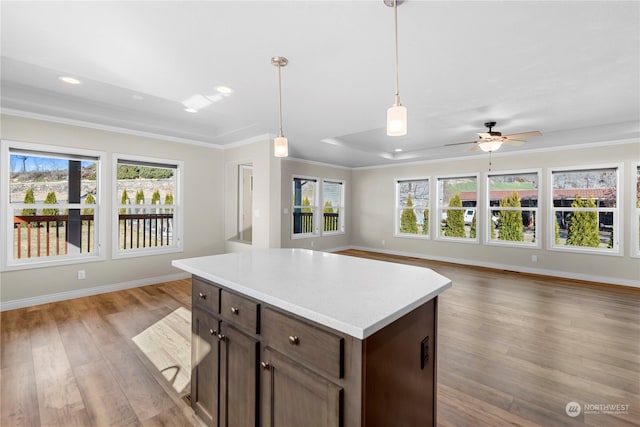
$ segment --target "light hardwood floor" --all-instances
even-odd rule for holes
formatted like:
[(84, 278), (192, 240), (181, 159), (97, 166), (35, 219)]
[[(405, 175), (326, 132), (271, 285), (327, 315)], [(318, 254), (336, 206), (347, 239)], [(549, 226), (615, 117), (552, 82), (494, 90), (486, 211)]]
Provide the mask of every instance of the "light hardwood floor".
[[(454, 285), (439, 298), (438, 399), (438, 424), (444, 426), (495, 426), (504, 425), (543, 426), (585, 425), (594, 426), (640, 426), (640, 290), (469, 267), (361, 251), (349, 250), (342, 254), (426, 266), (452, 279)], [(191, 306), (190, 279), (4, 312), (0, 316), (1, 338), (1, 426), (110, 426), (159, 425), (184, 426), (193, 425), (192, 412), (181, 397), (188, 391), (188, 359), (183, 352), (188, 335), (183, 318)], [(618, 405), (619, 414), (603, 414), (603, 408), (591, 406), (592, 413), (569, 417), (564, 410), (567, 404), (574, 401), (582, 405)]]

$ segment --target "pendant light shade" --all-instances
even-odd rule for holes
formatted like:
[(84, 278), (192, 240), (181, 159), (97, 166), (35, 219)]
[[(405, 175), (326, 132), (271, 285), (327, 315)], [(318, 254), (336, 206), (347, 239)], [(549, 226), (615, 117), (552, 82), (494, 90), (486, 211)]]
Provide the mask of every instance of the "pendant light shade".
[(279, 137), (274, 138), (274, 156), (277, 157), (287, 157), (288, 155), (288, 142), (287, 138), (282, 136), (277, 136)]
[(392, 136), (399, 136), (406, 135), (407, 131), (407, 110), (405, 106), (399, 105), (394, 105), (387, 110), (387, 135)]
[(282, 95), (281, 72), (281, 68), (288, 64), (288, 58), (276, 56), (271, 59), (271, 64), (278, 67), (278, 89), (279, 111), (279, 131), (278, 135), (274, 140), (274, 157), (288, 157), (288, 141), (286, 137), (284, 137), (282, 127)]
[(387, 136), (402, 136), (407, 134), (407, 109), (400, 103), (398, 70), (398, 34), (397, 11), (399, 0), (384, 0), (385, 5), (389, 6), (394, 8), (395, 62), (395, 101), (392, 107), (387, 110)]

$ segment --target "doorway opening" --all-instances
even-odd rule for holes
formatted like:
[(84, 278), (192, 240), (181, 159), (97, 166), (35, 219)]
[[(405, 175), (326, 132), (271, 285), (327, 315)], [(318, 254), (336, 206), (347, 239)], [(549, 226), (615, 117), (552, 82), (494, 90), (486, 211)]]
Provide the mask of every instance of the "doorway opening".
[(252, 164), (240, 164), (238, 172), (239, 181), (238, 186), (239, 191), (238, 198), (239, 203), (238, 210), (238, 236), (239, 240), (248, 243), (252, 243), (252, 220), (253, 180), (253, 168)]

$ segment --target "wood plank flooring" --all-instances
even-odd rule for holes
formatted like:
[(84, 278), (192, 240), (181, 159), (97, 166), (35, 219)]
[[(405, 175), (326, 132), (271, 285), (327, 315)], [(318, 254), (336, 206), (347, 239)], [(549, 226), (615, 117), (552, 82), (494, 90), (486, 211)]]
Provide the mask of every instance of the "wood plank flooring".
[[(343, 254), (428, 267), (452, 279), (454, 285), (439, 298), (438, 424), (442, 426), (494, 426), (509, 425), (532, 426), (640, 426), (640, 290), (455, 265), (348, 249)], [(187, 391), (184, 354), (180, 351), (185, 333), (180, 310), (191, 309), (190, 279), (0, 313), (1, 426), (195, 426), (191, 410), (180, 397)], [(569, 402), (580, 403), (582, 411), (575, 419), (564, 412)], [(606, 405), (618, 404), (617, 413), (604, 413)], [(158, 347), (157, 335), (168, 341), (165, 349)], [(168, 363), (172, 369), (160, 368)]]
[[(640, 426), (640, 289), (635, 289), (471, 267), (348, 249), (343, 254), (428, 267), (452, 280), (453, 286), (439, 297), (438, 352), (438, 424), (444, 426), (494, 426), (509, 425), (532, 426)], [(615, 414), (607, 414), (594, 410), (584, 414), (584, 404), (612, 404), (629, 405), (628, 410)], [(569, 401), (581, 404), (583, 411), (575, 418), (569, 417), (565, 410)]]
[(0, 392), (1, 426), (195, 426), (192, 411), (180, 397), (187, 393), (190, 374), (189, 342), (190, 338), (190, 321), (183, 318), (190, 315), (191, 280), (182, 280), (167, 283), (3, 312), (1, 316), (1, 364), (2, 388)]

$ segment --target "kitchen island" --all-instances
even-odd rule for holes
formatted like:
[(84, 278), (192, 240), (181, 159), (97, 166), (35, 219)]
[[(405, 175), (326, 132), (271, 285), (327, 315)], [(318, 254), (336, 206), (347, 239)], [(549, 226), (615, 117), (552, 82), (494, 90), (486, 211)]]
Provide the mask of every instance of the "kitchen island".
[(173, 265), (193, 275), (192, 367), (191, 400), (196, 414), (209, 425), (276, 426), (417, 426), (436, 425), (436, 389), (437, 296), (451, 285), (451, 280), (425, 268), (300, 249), (269, 249), (194, 258), (173, 261)]

